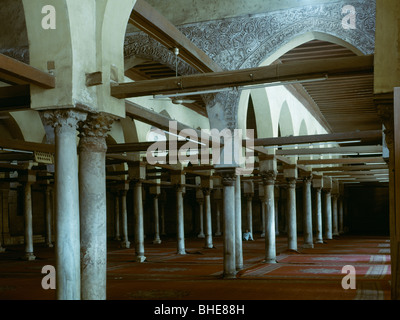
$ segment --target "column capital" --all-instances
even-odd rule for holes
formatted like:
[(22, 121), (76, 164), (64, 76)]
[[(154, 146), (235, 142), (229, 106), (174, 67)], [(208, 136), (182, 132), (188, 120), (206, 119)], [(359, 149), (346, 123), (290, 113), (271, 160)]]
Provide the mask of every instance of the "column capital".
[(287, 187), (292, 189), (296, 188), (296, 178), (286, 178), (287, 183)]
[(80, 123), (79, 130), (80, 143), (79, 145), (80, 151), (106, 152), (107, 148), (106, 141), (105, 141), (114, 119), (107, 115), (99, 113), (101, 114), (88, 114), (86, 121)]
[(204, 187), (203, 186), (202, 191), (205, 196), (210, 196), (211, 192), (212, 189), (210, 188)]
[(275, 184), (275, 181), (277, 176), (277, 172), (274, 170), (268, 170), (270, 171), (265, 171), (261, 172), (261, 174), (262, 180), (264, 185), (271, 185)]
[(86, 121), (87, 113), (79, 110), (71, 109), (60, 109), (54, 110), (44, 111), (42, 119), (45, 124), (51, 126), (58, 132), (61, 130), (65, 130), (72, 129), (76, 130), (79, 122)]
[(222, 180), (222, 185), (225, 186), (235, 186), (236, 178), (237, 180), (236, 173), (236, 172), (234, 168), (229, 168), (231, 169), (221, 169), (217, 170), (217, 174), (218, 174), (221, 176)]

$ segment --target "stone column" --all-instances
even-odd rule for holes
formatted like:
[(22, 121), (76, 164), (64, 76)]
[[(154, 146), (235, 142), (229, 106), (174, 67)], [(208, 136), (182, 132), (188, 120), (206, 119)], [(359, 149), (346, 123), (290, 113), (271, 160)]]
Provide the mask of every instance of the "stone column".
[(199, 188), (196, 193), (196, 200), (198, 204), (199, 212), (199, 216), (200, 230), (198, 236), (198, 238), (205, 238), (204, 229), (204, 198), (203, 193)]
[(52, 190), (52, 189), (53, 188), (48, 185), (47, 184), (45, 192), (46, 198), (46, 245), (49, 247), (53, 247), (52, 240), (52, 232), (53, 218), (52, 220), (53, 212), (53, 211)]
[(223, 217), (224, 221), (223, 226), (223, 237), (224, 241), (223, 258), (223, 278), (228, 279), (236, 278), (236, 243), (235, 239), (236, 235), (235, 224), (236, 217), (235, 208), (235, 184), (236, 178), (235, 169), (228, 169), (224, 170), (220, 169), (222, 171), (218, 171), (222, 178), (223, 192)]
[(144, 254), (144, 234), (143, 211), (143, 203), (142, 188), (142, 184), (140, 180), (133, 180), (134, 205), (134, 213), (135, 247), (135, 260), (140, 263), (145, 262), (146, 258)]
[(79, 155), (79, 190), (80, 194), (81, 256), (81, 298), (84, 300), (106, 300), (107, 261), (107, 218), (105, 165), (107, 148), (106, 139), (108, 133), (111, 127), (112, 119), (105, 115), (101, 114), (90, 114), (80, 128)]
[(279, 195), (280, 191), (279, 187), (275, 186), (274, 190), (275, 194), (275, 200), (274, 198), (275, 204), (275, 232), (278, 237), (279, 233), (279, 199)]
[(332, 216), (331, 195), (332, 181), (330, 177), (324, 177), (324, 185), (323, 189), (324, 193), (324, 200), (325, 198), (323, 212), (325, 225), (324, 234), (325, 239), (330, 240), (332, 239)]
[(336, 194), (332, 194), (332, 234), (334, 236), (339, 236), (338, 221), (338, 195)]
[[(275, 219), (275, 193), (274, 188), (277, 171), (273, 170), (267, 171), (262, 171), (261, 176), (262, 174), (264, 192), (265, 208), (265, 263), (276, 263), (276, 242)], [(263, 165), (260, 159), (260, 171)]]
[(165, 211), (166, 199), (166, 195), (165, 191), (164, 191), (160, 193), (160, 198), (161, 216), (161, 235), (164, 236), (166, 235), (165, 226)]
[(28, 172), (27, 174), (22, 177), (24, 189), (24, 232), (25, 250), (25, 254), (23, 258), (25, 260), (31, 261), (36, 259), (33, 248), (33, 236), (32, 213), (32, 198), (31, 185), (36, 181), (36, 176), (32, 172)]
[(260, 202), (260, 212), (262, 223), (262, 232), (260, 236), (263, 238), (265, 235), (266, 230), (265, 229), (265, 205), (264, 188), (263, 183), (259, 183), (258, 190), (258, 195)]
[(235, 227), (235, 234), (236, 232), (235, 240), (235, 244), (236, 250), (235, 254), (236, 264), (236, 271), (243, 269), (243, 260), (242, 237), (242, 223), (241, 200), (241, 179), (238, 173), (235, 180), (235, 223), (234, 221)]
[[(3, 244), (7, 244), (8, 243), (10, 239), (9, 220), (9, 190), (12, 184), (11, 183), (3, 182), (4, 183), (0, 183), (1, 201), (2, 200), (0, 204), (1, 205), (0, 226), (1, 233), (0, 238), (0, 253), (5, 251), (5, 247), (4, 249), (1, 245), (3, 240)], [(6, 174), (6, 178), (10, 176), (10, 174)], [(14, 185), (17, 182), (13, 182)]]
[(130, 244), (128, 236), (128, 229), (127, 208), (127, 193), (129, 189), (129, 183), (125, 182), (122, 190), (120, 190), (121, 196), (121, 210), (122, 230), (122, 238), (121, 247), (124, 248), (130, 248)]
[(298, 176), (297, 167), (296, 163), (291, 165), (287, 165), (284, 169), (284, 177), (287, 182), (287, 224), (288, 246), (288, 250), (297, 250), (297, 228), (296, 205), (296, 181)]
[(66, 110), (49, 111), (44, 113), (44, 120), (54, 127), (55, 139), (55, 185), (56, 199), (55, 203), (56, 231), (56, 237), (55, 241), (56, 247), (56, 297), (60, 300), (79, 300), (81, 296), (80, 255), (80, 233), (79, 210), (79, 193), (78, 170), (77, 143), (77, 123), (86, 119), (86, 114), (80, 111), (70, 109)]
[(311, 184), (311, 180), (312, 176), (310, 175), (304, 177), (303, 180), (303, 231), (304, 241), (303, 248), (314, 248), (313, 241), (312, 218), (312, 207)]
[(247, 226), (249, 231), (252, 235), (254, 239), (253, 231), (252, 206), (252, 201), (253, 197), (251, 194), (247, 194), (245, 195), (246, 201), (246, 208)]
[(322, 222), (322, 206), (321, 201), (322, 179), (315, 179), (314, 177), (313, 182), (313, 186), (315, 190), (315, 214), (316, 222), (315, 224), (316, 228), (315, 233), (316, 231), (316, 236), (315, 243), (319, 243), (317, 244), (323, 243)]
[[(176, 234), (177, 240), (177, 255), (186, 255), (185, 244), (184, 219), (184, 210), (183, 195), (185, 191), (185, 176), (182, 172), (182, 170), (172, 171), (171, 174), (171, 183), (175, 186), (176, 194), (176, 204), (177, 230)], [(180, 166), (181, 170), (181, 165), (177, 165)]]
[(205, 248), (214, 248), (213, 244), (212, 233), (212, 223), (211, 206), (211, 202), (210, 197), (211, 189), (209, 188), (203, 188), (205, 207)]
[(154, 216), (154, 230), (155, 234), (154, 237), (153, 244), (161, 244), (159, 222), (159, 205), (158, 200), (159, 196), (158, 194), (154, 194), (153, 198)]
[(119, 191), (116, 191), (115, 194), (114, 199), (115, 203), (114, 210), (114, 229), (115, 231), (114, 240), (119, 241), (121, 240), (120, 233), (120, 200)]
[(215, 189), (213, 193), (214, 201), (215, 201), (216, 217), (216, 231), (215, 236), (220, 236), (222, 235), (221, 228), (221, 202), (222, 198), (221, 191), (220, 189)]

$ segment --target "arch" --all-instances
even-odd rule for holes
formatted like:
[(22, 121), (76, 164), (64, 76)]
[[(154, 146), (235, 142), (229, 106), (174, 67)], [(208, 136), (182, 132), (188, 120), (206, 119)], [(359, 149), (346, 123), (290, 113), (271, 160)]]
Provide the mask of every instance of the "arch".
[(282, 137), (293, 136), (294, 134), (294, 130), (292, 116), (287, 101), (285, 100), (282, 105), (280, 112), (279, 119), (279, 124), (280, 132)]
[(305, 123), (305, 119), (303, 119), (300, 124), (299, 134), (297, 135), (301, 136), (304, 135), (308, 135), (308, 131), (306, 121)]

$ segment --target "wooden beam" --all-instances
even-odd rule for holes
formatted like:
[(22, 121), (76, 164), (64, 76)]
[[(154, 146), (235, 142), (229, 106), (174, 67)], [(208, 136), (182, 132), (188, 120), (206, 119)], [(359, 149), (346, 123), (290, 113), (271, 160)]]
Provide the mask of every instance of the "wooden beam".
[(122, 99), (124, 98), (144, 96), (160, 94), (168, 94), (194, 92), (205, 90), (210, 90), (270, 83), (283, 81), (297, 81), (320, 78), (325, 76), (332, 77), (343, 77), (348, 75), (361, 74), (368, 74), (373, 72), (373, 55), (368, 56), (361, 56), (346, 58), (324, 59), (313, 61), (305, 61), (293, 62), (262, 67), (221, 72), (206, 73), (202, 74), (141, 81), (125, 83), (121, 83), (117, 85), (111, 85), (111, 96)]
[(180, 52), (180, 57), (190, 65), (200, 72), (218, 72), (222, 70), (212, 59), (196, 46), (170, 22), (144, 0), (137, 0), (134, 7), (129, 20), (130, 23), (139, 29), (143, 31), (169, 49), (179, 48)]
[(382, 153), (382, 146), (352, 146), (350, 147), (344, 147), (322, 148), (309, 148), (293, 149), (289, 149), (277, 150), (276, 153), (278, 155), (300, 155), (298, 156), (304, 155), (308, 155), (331, 154), (357, 154), (366, 153), (377, 154)]
[(347, 172), (364, 170), (366, 171), (371, 170), (388, 169), (388, 165), (387, 164), (383, 164), (381, 165), (358, 165), (344, 166), (330, 167), (318, 168), (314, 168), (314, 171), (323, 172)]
[(0, 79), (4, 82), (12, 84), (32, 84), (47, 89), (55, 88), (55, 77), (45, 72), (39, 70), (31, 66), (12, 58), (2, 54), (0, 54)]
[(12, 86), (8, 86), (0, 87), (0, 112), (6, 112), (15, 111), (26, 110), (30, 109), (30, 85), (14, 85)]
[(10, 139), (1, 138), (0, 141), (0, 148), (5, 149), (12, 150), (29, 151), (33, 152), (35, 151), (40, 152), (51, 153), (55, 153), (55, 146), (51, 144), (38, 143), (34, 142), (24, 141), (20, 140)]
[(367, 141), (377, 141), (382, 142), (382, 130), (372, 130), (368, 131), (358, 131), (337, 133), (312, 135), (302, 136), (278, 137), (274, 138), (264, 138), (254, 139), (254, 146), (278, 146), (291, 145), (312, 143), (325, 142), (337, 142), (358, 140)]
[(356, 164), (373, 163), (377, 163), (382, 164), (386, 163), (383, 159), (382, 157), (357, 157), (353, 158), (349, 158), (327, 159), (318, 159), (302, 160), (298, 160), (297, 162), (298, 164), (309, 165), (314, 165), (335, 164)]

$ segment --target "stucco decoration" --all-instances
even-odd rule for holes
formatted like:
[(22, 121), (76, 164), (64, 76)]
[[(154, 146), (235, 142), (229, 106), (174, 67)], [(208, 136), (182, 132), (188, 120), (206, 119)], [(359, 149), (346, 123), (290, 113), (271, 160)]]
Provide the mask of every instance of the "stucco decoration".
[[(318, 32), (334, 36), (347, 42), (365, 54), (370, 54), (374, 53), (375, 33), (375, 1), (343, 1), (317, 5), (313, 5), (249, 16), (210, 21), (202, 23), (185, 25), (180, 27), (180, 31), (184, 34), (195, 44), (206, 53), (223, 68), (229, 70), (234, 70), (259, 66), (261, 62), (278, 49), (298, 36), (311, 32)], [(344, 29), (341, 22), (345, 16), (342, 12), (342, 8), (346, 5), (352, 5), (356, 11), (356, 29)]]
[[(182, 25), (178, 29), (225, 70), (233, 70), (257, 67), (266, 59), (279, 49), (297, 37), (312, 32), (333, 36), (346, 42), (364, 54), (373, 54), (375, 45), (375, 0), (366, 1), (362, 0), (350, 0), (308, 6), (253, 15)], [(174, 67), (174, 55), (161, 45), (142, 33), (135, 33), (127, 36), (125, 43), (125, 56), (144, 55), (153, 59)], [(237, 114), (238, 103), (226, 103), (217, 105), (223, 106), (226, 128), (237, 127)], [(352, 5), (356, 11), (356, 29), (344, 29), (341, 22), (345, 16), (342, 12), (342, 8), (346, 5)], [(180, 63), (178, 68), (180, 74), (185, 75), (195, 73), (189, 66)], [(211, 103), (207, 108), (208, 112), (213, 108)]]

